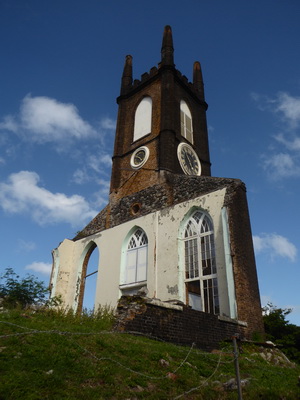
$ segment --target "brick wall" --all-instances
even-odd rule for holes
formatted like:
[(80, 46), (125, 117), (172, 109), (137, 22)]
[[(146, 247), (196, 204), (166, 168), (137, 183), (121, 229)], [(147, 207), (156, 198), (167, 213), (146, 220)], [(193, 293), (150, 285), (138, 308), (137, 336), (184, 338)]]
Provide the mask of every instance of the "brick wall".
[(193, 342), (199, 348), (208, 351), (219, 348), (220, 342), (227, 339), (231, 339), (234, 334), (238, 333), (241, 338), (252, 339), (246, 336), (246, 324), (230, 321), (221, 320), (218, 316), (194, 310), (187, 306), (183, 305), (177, 305), (141, 297), (139, 296), (122, 296), (117, 307), (117, 317), (116, 330), (126, 332), (138, 332), (147, 336), (161, 339), (168, 342), (183, 345), (191, 345)]
[(233, 264), (236, 298), (239, 318), (243, 320), (247, 321), (249, 331), (264, 332), (263, 323), (261, 313), (261, 307), (255, 258), (252, 240), (252, 235), (248, 207), (246, 193), (241, 187), (237, 187), (235, 191), (228, 193), (225, 202), (228, 208), (228, 219), (230, 232), (231, 246), (231, 252)]
[[(230, 197), (227, 202), (229, 204), (233, 198), (232, 195), (239, 187), (245, 192), (245, 186), (240, 180), (234, 179), (198, 176), (187, 176), (178, 174), (164, 173), (161, 179), (163, 182), (125, 197), (118, 200), (110, 201), (110, 205), (100, 212), (74, 239), (77, 240), (123, 223), (136, 218), (178, 203), (189, 200), (213, 191), (226, 187)], [(132, 213), (132, 205), (137, 203), (141, 205), (139, 212), (135, 214)]]

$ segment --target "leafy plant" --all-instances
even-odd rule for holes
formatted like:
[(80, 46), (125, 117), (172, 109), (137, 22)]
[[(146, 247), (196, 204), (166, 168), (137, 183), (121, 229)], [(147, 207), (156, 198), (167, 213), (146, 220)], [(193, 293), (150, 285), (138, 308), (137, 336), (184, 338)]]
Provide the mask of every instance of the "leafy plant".
[[(98, 310), (95, 314), (88, 311), (78, 315), (71, 310), (43, 307), (36, 310), (28, 309), (24, 310), (16, 309), (0, 313), (0, 399), (11, 400), (28, 400), (53, 399), (66, 400), (107, 399), (122, 400), (127, 399), (148, 400), (187, 399), (191, 400), (204, 399), (233, 400), (237, 398), (237, 390), (232, 383), (235, 379), (234, 359), (231, 343), (224, 349), (210, 353), (204, 352), (194, 346), (183, 347), (150, 339), (142, 336), (115, 332), (113, 328), (113, 311), (106, 307)], [(245, 383), (242, 389), (244, 399), (285, 400), (295, 400), (300, 398), (300, 390), (298, 386), (299, 366), (293, 367), (287, 364), (275, 364), (276, 357), (268, 357), (271, 353), (275, 355), (278, 350), (263, 348), (254, 344), (241, 343), (239, 358), (241, 380)]]
[(14, 272), (13, 268), (7, 268), (4, 274), (0, 276), (0, 298), (2, 298), (2, 306), (9, 308), (21, 307), (23, 309), (29, 306), (36, 304), (45, 304), (47, 295), (49, 292), (45, 285), (43, 281), (39, 281), (34, 275), (27, 274), (25, 278), (22, 278)]
[(268, 340), (272, 340), (275, 344), (279, 345), (283, 352), (291, 359), (300, 363), (300, 327), (295, 325), (288, 322), (287, 317), (292, 311), (292, 309), (286, 309), (278, 308), (271, 303), (267, 303), (269, 304), (263, 308), (263, 317), (266, 335)]

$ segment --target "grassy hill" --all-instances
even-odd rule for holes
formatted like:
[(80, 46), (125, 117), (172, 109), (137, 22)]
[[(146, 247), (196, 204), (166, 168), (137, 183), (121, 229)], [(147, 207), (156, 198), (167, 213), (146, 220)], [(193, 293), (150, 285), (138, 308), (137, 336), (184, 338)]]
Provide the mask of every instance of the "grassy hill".
[[(87, 400), (98, 399), (132, 399), (237, 399), (237, 391), (232, 380), (235, 376), (234, 361), (231, 344), (225, 344), (222, 351), (207, 353), (193, 347), (182, 347), (136, 335), (112, 332), (113, 319), (110, 313), (104, 310), (95, 316), (85, 314), (80, 317), (67, 313), (49, 310), (39, 311), (14, 311), (0, 312), (0, 400), (45, 400), (82, 399)], [(240, 345), (240, 354), (239, 358), (241, 379), (244, 385), (243, 390), (243, 399), (286, 399), (300, 399), (300, 390), (298, 378), (300, 374), (300, 367), (288, 362), (278, 351), (244, 343)]]

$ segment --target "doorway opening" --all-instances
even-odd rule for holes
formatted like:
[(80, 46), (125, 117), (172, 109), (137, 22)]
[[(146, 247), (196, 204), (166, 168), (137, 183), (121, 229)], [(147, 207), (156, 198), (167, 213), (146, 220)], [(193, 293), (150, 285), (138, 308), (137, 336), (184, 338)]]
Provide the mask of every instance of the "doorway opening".
[(93, 242), (92, 242), (87, 252), (83, 262), (81, 283), (80, 290), (78, 306), (77, 312), (81, 312), (86, 309), (89, 312), (94, 311), (95, 307), (96, 288), (97, 282), (98, 273), (99, 257), (99, 251), (97, 245)]

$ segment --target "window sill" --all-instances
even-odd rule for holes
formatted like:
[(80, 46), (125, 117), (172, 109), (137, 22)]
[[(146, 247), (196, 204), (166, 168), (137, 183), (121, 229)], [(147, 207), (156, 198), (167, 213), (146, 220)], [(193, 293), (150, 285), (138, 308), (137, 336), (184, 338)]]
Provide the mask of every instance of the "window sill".
[(123, 284), (119, 285), (119, 289), (121, 290), (126, 289), (130, 289), (142, 287), (147, 285), (147, 281), (139, 281), (141, 282), (136, 282), (127, 284)]

